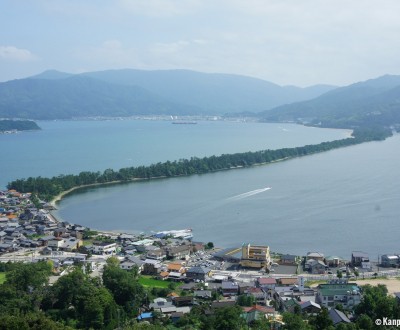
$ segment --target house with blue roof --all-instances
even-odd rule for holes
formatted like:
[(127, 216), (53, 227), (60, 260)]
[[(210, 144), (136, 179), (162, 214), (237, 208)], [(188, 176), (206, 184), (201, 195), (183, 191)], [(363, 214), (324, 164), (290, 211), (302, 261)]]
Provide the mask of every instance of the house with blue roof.
[(138, 316), (137, 319), (139, 322), (142, 321), (149, 321), (153, 319), (153, 313), (151, 312), (145, 312), (147, 313), (143, 313)]

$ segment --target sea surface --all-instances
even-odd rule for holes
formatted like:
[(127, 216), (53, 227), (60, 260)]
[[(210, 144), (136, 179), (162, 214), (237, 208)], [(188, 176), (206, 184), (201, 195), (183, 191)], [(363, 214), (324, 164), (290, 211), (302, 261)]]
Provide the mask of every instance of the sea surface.
[(184, 158), (209, 156), (230, 153), (298, 146), (343, 138), (349, 132), (341, 130), (326, 130), (295, 125), (268, 124), (218, 121), (201, 121), (194, 125), (173, 125), (171, 121), (141, 120), (106, 120), (102, 121), (37, 121), (42, 130), (22, 132), (15, 134), (0, 134), (1, 159), (0, 164), (0, 189), (5, 187), (11, 180), (38, 176), (49, 177), (64, 174), (77, 174), (82, 171), (103, 171), (108, 168), (117, 169), (130, 166), (149, 165), (153, 163)]
[(134, 232), (192, 228), (197, 241), (213, 241), (218, 246), (227, 247), (236, 246), (246, 242), (269, 245), (273, 251), (303, 255), (309, 251), (318, 251), (328, 255), (335, 255), (350, 259), (351, 251), (362, 251), (370, 253), (371, 260), (377, 260), (379, 254), (399, 253), (400, 216), (400, 152), (400, 136), (396, 135), (383, 142), (372, 142), (268, 165), (195, 176), (134, 183), (84, 190), (63, 200), (57, 213), (62, 218), (95, 228), (106, 230), (121, 230)]
[[(83, 189), (72, 194), (61, 201), (56, 215), (65, 220), (101, 230), (118, 230), (137, 233), (174, 229), (193, 228), (195, 240), (212, 242), (221, 247), (238, 246), (245, 242), (270, 245), (272, 251), (301, 254), (312, 251), (349, 258), (352, 251), (367, 251), (373, 260), (386, 253), (399, 253), (400, 216), (400, 136), (396, 135), (382, 142), (372, 142), (267, 165), (194, 176), (140, 182)], [(104, 122), (56, 122), (38, 123), (45, 129), (40, 132), (29, 132), (6, 137), (8, 150), (14, 156), (14, 149), (26, 144), (25, 151), (31, 164), (23, 178), (38, 170), (46, 175), (121, 167), (196, 156), (297, 146), (347, 137), (348, 131), (309, 128), (295, 125), (215, 122), (200, 122), (196, 125), (173, 125), (169, 122), (123, 121)], [(18, 169), (11, 169), (2, 162), (1, 169), (3, 183), (25, 172)], [(31, 156), (32, 143), (38, 139), (52, 156), (40, 149), (39, 154), (47, 160)], [(40, 134), (48, 137), (39, 139)]]

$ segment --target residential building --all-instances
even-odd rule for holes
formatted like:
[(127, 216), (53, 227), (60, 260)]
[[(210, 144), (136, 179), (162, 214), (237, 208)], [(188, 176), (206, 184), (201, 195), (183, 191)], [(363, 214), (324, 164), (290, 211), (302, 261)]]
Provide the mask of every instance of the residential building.
[(206, 276), (208, 273), (208, 269), (205, 268), (200, 266), (196, 266), (189, 268), (186, 272), (186, 278), (192, 280), (198, 280), (205, 281), (206, 277)]
[(257, 286), (261, 288), (265, 291), (267, 291), (271, 289), (274, 289), (276, 285), (276, 280), (275, 278), (267, 277), (259, 277), (256, 282)]
[(334, 326), (336, 327), (338, 324), (343, 323), (351, 323), (351, 322), (347, 316), (342, 312), (336, 309), (331, 309), (329, 312), (329, 316), (332, 321)]
[(338, 256), (328, 256), (325, 258), (326, 264), (330, 267), (338, 267), (345, 266), (346, 262), (344, 259)]
[(105, 242), (99, 241), (101, 242), (93, 242), (93, 247), (92, 245), (93, 253), (96, 254), (100, 254), (98, 255), (106, 254), (110, 254), (115, 253), (116, 249), (117, 246), (115, 242)]
[(145, 239), (137, 241), (136, 241), (131, 244), (138, 250), (136, 251), (142, 252), (146, 252), (146, 246), (151, 246), (156, 241), (149, 239)]
[(137, 319), (138, 322), (146, 321), (150, 321), (153, 320), (153, 313), (151, 312), (147, 312), (149, 313), (143, 313), (138, 316)]
[(11, 252), (13, 250), (13, 246), (11, 244), (3, 243), (1, 244), (0, 245), (0, 251), (1, 253), (6, 252)]
[(282, 306), (284, 311), (287, 311), (291, 313), (294, 313), (297, 307), (302, 308), (300, 307), (300, 303), (297, 299), (290, 297), (283, 297), (283, 299), (281, 301), (283, 306)]
[(306, 258), (306, 260), (314, 259), (315, 260), (324, 261), (324, 254), (319, 252), (308, 252)]
[(237, 295), (239, 291), (239, 288), (237, 283), (229, 281), (223, 281), (222, 284), (222, 292), (223, 296), (228, 296)]
[(258, 287), (251, 287), (253, 288), (249, 288), (246, 292), (246, 294), (253, 297), (256, 304), (266, 305), (264, 304), (266, 304), (267, 294), (267, 293), (260, 288)]
[(185, 267), (180, 263), (169, 263), (167, 266), (168, 272), (175, 272), (180, 274), (181, 275), (185, 273), (186, 271)]
[(178, 307), (188, 306), (192, 306), (194, 301), (194, 297), (192, 296), (183, 296), (179, 297), (174, 297), (172, 301), (175, 306)]
[(63, 240), (64, 242), (61, 248), (60, 246), (60, 248), (61, 250), (69, 252), (74, 251), (76, 251), (79, 247), (83, 245), (83, 241), (74, 237), (69, 238)]
[(293, 286), (297, 284), (298, 284), (298, 278), (296, 277), (292, 277), (288, 278), (282, 278), (278, 279), (278, 283), (282, 286)]
[(313, 301), (309, 300), (308, 301), (302, 302), (300, 305), (300, 306), (302, 313), (310, 314), (314, 315), (318, 314), (321, 310), (321, 306)]
[(269, 318), (274, 319), (276, 315), (276, 312), (274, 308), (270, 307), (261, 306), (256, 304), (250, 307), (242, 307), (243, 311), (242, 316), (245, 319), (246, 323), (250, 325), (252, 322), (265, 318)]
[(338, 304), (341, 304), (345, 309), (349, 309), (359, 304), (361, 300), (361, 296), (360, 289), (355, 283), (348, 283), (347, 280), (333, 280), (326, 284), (319, 284), (316, 297), (316, 302), (325, 307), (330, 308), (334, 307)]
[(186, 259), (190, 256), (191, 250), (191, 245), (189, 245), (183, 244), (183, 245), (167, 247), (165, 250), (166, 250), (166, 254), (168, 258), (173, 259)]
[(210, 290), (196, 290), (193, 292), (193, 296), (196, 298), (205, 299), (211, 299), (212, 297), (212, 291)]
[(323, 261), (312, 259), (310, 259), (306, 261), (306, 263), (304, 269), (309, 271), (310, 273), (315, 274), (324, 274), (327, 268), (328, 268)]
[[(166, 254), (164, 250), (154, 246), (147, 246), (146, 249), (147, 253), (146, 257), (150, 259), (163, 260), (167, 258)], [(149, 249), (150, 248), (152, 249)]]
[(297, 256), (288, 254), (286, 254), (281, 256), (280, 261), (281, 264), (290, 265), (295, 265), (297, 260)]
[(162, 263), (161, 265), (160, 261), (152, 259), (147, 259), (144, 261), (142, 273), (146, 275), (158, 275), (161, 271)]
[(202, 242), (192, 242), (193, 253), (194, 252), (199, 251), (203, 251), (204, 249), (204, 243)]
[(130, 270), (137, 265), (134, 262), (127, 260), (124, 261), (120, 263), (120, 268), (126, 270)]
[(144, 260), (141, 259), (135, 256), (130, 256), (126, 259), (129, 261), (135, 264), (138, 268), (139, 274), (143, 269)]
[(381, 258), (380, 262), (383, 267), (396, 267), (399, 265), (399, 261), (400, 261), (399, 255), (390, 255), (384, 254), (386, 255), (382, 255)]
[(269, 246), (261, 246), (246, 244), (242, 244), (242, 255), (240, 263), (241, 267), (258, 268), (262, 268), (269, 269), (271, 262), (270, 251)]
[(61, 238), (54, 238), (50, 240), (49, 240), (47, 244), (48, 247), (54, 250), (57, 250), (63, 246), (64, 242), (65, 241)]
[(355, 266), (360, 267), (364, 269), (370, 269), (371, 267), (368, 253), (363, 252), (359, 251), (353, 251), (352, 254), (351, 258), (351, 262), (352, 266)]
[(154, 310), (157, 311), (161, 312), (161, 308), (173, 307), (174, 306), (172, 302), (173, 301), (168, 300), (164, 298), (157, 298), (152, 301), (154, 302), (149, 304), (149, 308)]
[[(251, 288), (255, 287), (255, 282), (251, 281), (252, 282), (238, 282), (239, 290), (239, 294), (245, 294)], [(224, 280), (227, 280), (227, 276), (226, 279)]]

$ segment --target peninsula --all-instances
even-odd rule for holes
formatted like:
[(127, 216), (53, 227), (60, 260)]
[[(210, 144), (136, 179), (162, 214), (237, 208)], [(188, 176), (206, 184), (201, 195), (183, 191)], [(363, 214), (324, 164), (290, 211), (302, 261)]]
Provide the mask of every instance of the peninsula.
[(34, 121), (26, 120), (0, 120), (0, 133), (14, 133), (19, 131), (32, 130), (40, 130), (40, 128)]
[(349, 146), (371, 141), (378, 141), (383, 140), (392, 135), (392, 130), (383, 127), (375, 128), (369, 128), (366, 127), (354, 129), (351, 137), (339, 140), (312, 145), (308, 145), (301, 147), (289, 148), (230, 154), (226, 154), (201, 158), (193, 157), (190, 159), (182, 159), (178, 161), (159, 163), (146, 166), (123, 168), (117, 171), (110, 169), (106, 169), (103, 173), (86, 171), (82, 172), (77, 175), (60, 175), (55, 177), (49, 178), (38, 177), (34, 178), (20, 179), (10, 182), (7, 186), (8, 189), (14, 189), (23, 193), (30, 192), (46, 200), (52, 200), (57, 196), (66, 192), (90, 185), (103, 184), (114, 182), (126, 182), (193, 175), (240, 168), (271, 163), (326, 151), (342, 147)]

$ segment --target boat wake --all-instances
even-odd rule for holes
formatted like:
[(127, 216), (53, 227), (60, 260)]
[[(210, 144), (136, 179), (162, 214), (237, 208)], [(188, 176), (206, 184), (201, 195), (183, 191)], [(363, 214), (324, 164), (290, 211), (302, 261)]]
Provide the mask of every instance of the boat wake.
[(266, 191), (271, 189), (271, 187), (268, 187), (264, 188), (258, 189), (244, 193), (231, 197), (230, 197), (225, 200), (230, 201), (235, 201), (239, 200), (255, 195)]

